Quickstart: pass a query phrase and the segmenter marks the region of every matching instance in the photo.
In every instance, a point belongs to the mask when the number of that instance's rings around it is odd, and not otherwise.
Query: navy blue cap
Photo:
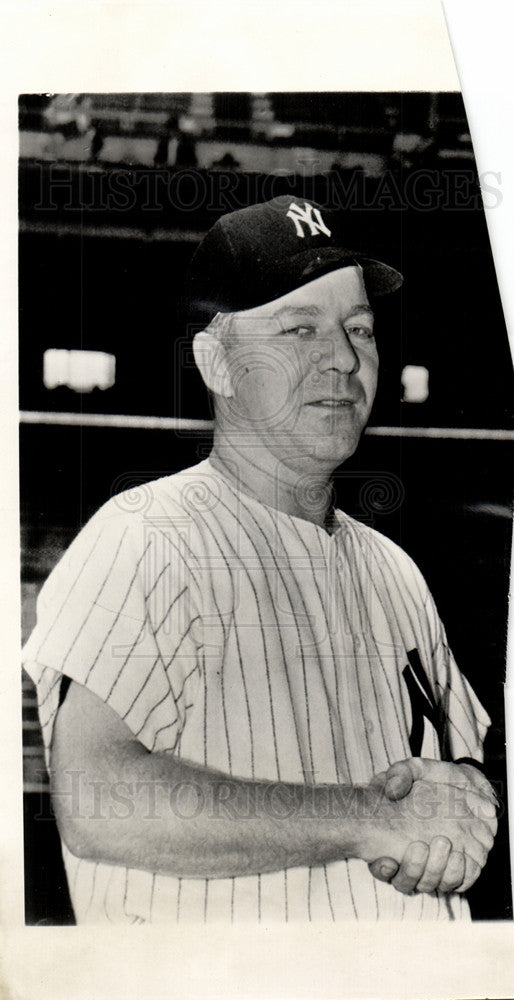
[[[189,319],[207,325],[217,312],[243,311],[275,299],[329,272],[345,266],[360,265],[368,294],[373,297],[386,295],[398,289],[403,281],[402,275],[392,267],[346,248],[341,228],[342,214],[324,208],[315,202],[292,196],[280,196],[268,202],[255,205],[222,216],[207,233],[199,245],[191,261],[187,281],[186,300]]]

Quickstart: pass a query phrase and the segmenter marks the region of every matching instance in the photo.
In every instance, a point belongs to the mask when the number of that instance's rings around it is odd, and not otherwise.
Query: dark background
[[[486,764],[506,810],[503,698],[512,490],[512,444],[507,435],[498,440],[476,433],[512,429],[512,367],[464,110],[459,94],[182,95],[69,95],[64,99],[31,95],[20,98],[20,347],[22,580],[25,636],[33,624],[36,593],[60,554],[91,514],[114,492],[193,464],[209,452],[209,432],[65,426],[52,422],[60,412],[210,418],[208,399],[192,363],[190,340],[177,306],[189,258],[206,228],[222,213],[285,192],[343,210],[349,245],[398,267],[406,277],[402,292],[377,306],[381,383],[369,427],[356,455],[335,475],[339,505],[400,543],[417,561],[435,596],[454,654],[494,722],[486,742]],[[26,866],[26,922],[72,923],[56,829],[50,811],[33,687],[24,675]],[[111,389],[81,395],[66,387],[47,390],[42,380],[43,352],[49,348],[100,350],[116,355],[116,383]],[[505,815],[486,870],[469,895],[475,919],[512,918],[507,827]],[[423,404],[401,402],[400,374],[405,364],[424,365],[429,371],[430,398]],[[401,428],[440,428],[442,438],[395,436]],[[447,436],[455,428],[474,431],[463,440]],[[35,411],[46,414],[45,423],[28,423]],[[388,488],[399,480],[404,498]],[[376,427],[388,428],[384,436],[373,436]]]

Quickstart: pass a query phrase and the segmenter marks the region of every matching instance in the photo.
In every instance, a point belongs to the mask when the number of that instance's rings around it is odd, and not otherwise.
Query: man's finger
[[[452,849],[451,841],[446,836],[436,836],[431,840],[428,858],[426,863],[424,872],[421,877],[416,886],[416,892],[432,892],[439,887],[442,878],[443,878]]]
[[[494,842],[494,835],[489,824],[478,819],[474,819],[470,825],[470,831],[472,835],[485,849],[488,853],[492,849]]]
[[[410,792],[414,779],[409,760],[393,763],[386,773],[386,779],[384,787],[384,792],[389,799],[396,800],[403,798]]]
[[[429,848],[427,844],[423,842],[417,841],[409,844],[396,875],[392,878],[391,883],[397,891],[407,894],[415,890],[417,884],[424,872],[426,863],[429,855]]]
[[[382,857],[369,864],[368,867],[373,876],[380,881],[389,882],[393,876],[397,873],[399,866],[397,862],[393,859],[388,857]]]
[[[468,891],[480,875],[481,867],[478,863],[467,854],[465,854],[465,872],[464,879],[456,891],[460,893],[464,893]]]
[[[452,851],[449,856],[444,875],[439,885],[439,891],[447,893],[457,890],[461,885],[464,879],[466,866],[464,853],[457,851]]]
[[[467,807],[480,819],[484,820],[496,834],[497,824],[497,808],[491,797],[483,795],[482,793],[475,790],[468,789],[465,794],[466,802]]]
[[[493,804],[496,813],[497,799],[496,794],[490,783],[478,769],[469,764],[456,764],[452,762],[435,760],[427,758],[413,757],[394,764],[388,774],[401,765],[407,765],[413,780],[424,780],[448,784],[485,797]]]
[[[492,785],[481,771],[471,765],[465,763],[458,765],[461,771],[462,772],[468,775],[476,790],[493,801],[496,806],[498,805],[498,798]]]

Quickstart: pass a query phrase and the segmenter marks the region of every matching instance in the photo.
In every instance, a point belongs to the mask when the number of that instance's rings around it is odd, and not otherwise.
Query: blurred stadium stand
[[[223,213],[285,192],[343,209],[350,247],[365,248],[402,270],[406,279],[401,295],[377,305],[381,382],[368,435],[335,481],[340,505],[401,543],[421,565],[436,598],[458,660],[493,719],[486,760],[505,802],[503,693],[512,490],[512,367],[465,114],[460,94],[247,94],[145,94],[24,95],[20,100],[20,309],[21,507],[23,638],[33,626],[37,593],[51,568],[85,521],[111,494],[192,464],[209,453],[209,403],[193,364],[190,341],[178,304],[188,261],[203,232]],[[56,831],[51,817],[34,690],[28,676],[23,678],[27,923],[72,922]],[[79,394],[65,384],[49,390],[43,382],[43,354],[48,349],[107,352],[117,358],[114,386]],[[474,915],[484,920],[511,916],[506,821],[484,876],[470,894]],[[424,366],[429,372],[429,396],[423,403],[402,402],[401,373],[406,365]],[[396,503],[388,499],[391,483],[402,483],[404,498]]]
[[[20,154],[23,159],[37,158],[53,162],[99,162],[138,165],[152,163],[164,139],[169,140],[165,165],[175,165],[177,140],[187,134],[196,144],[199,167],[209,167],[222,145],[246,170],[261,169],[270,172],[291,168],[292,161],[287,149],[296,148],[298,160],[315,152],[318,164],[328,159],[342,166],[359,156],[363,169],[377,172],[377,156],[382,169],[386,169],[395,138],[403,133],[420,137],[436,156],[472,157],[471,144],[460,94],[395,94],[277,93],[255,94],[240,92],[215,94],[113,94],[25,95],[20,98]]]

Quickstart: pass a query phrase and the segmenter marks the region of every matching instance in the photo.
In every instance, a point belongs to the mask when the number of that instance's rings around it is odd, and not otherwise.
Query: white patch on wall
[[[406,365],[403,369],[401,376],[401,382],[403,389],[402,401],[410,403],[423,403],[428,399],[429,393],[429,372],[427,368],[423,366],[411,365]]]
[[[80,350],[49,349],[44,352],[43,359],[43,381],[46,388],[51,389],[64,385],[79,393],[91,392],[95,388],[105,390],[113,386],[115,382],[115,368],[116,360],[114,355],[103,352]]]

